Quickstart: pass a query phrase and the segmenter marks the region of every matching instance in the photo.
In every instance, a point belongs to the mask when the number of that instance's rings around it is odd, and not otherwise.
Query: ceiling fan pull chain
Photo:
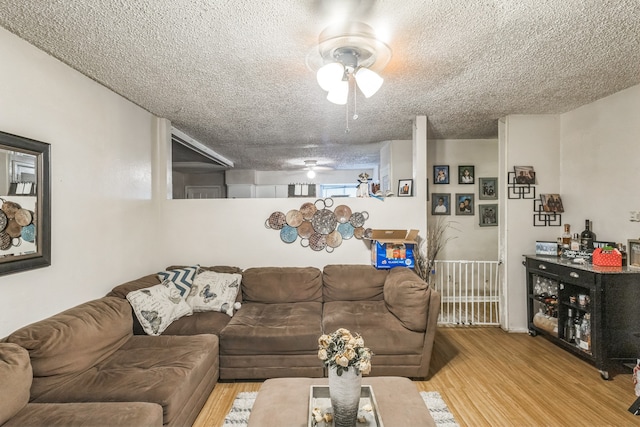
[[[359,116],[358,117],[357,110],[357,91],[356,84],[353,84],[354,92],[353,99],[354,97],[354,109],[353,120],[357,120]]]
[[[347,135],[350,131],[349,126],[349,116],[348,99],[346,103],[345,102],[346,113],[346,117],[345,115],[346,121],[346,126],[345,133],[347,133]],[[350,79],[347,79],[348,83],[350,84]]]

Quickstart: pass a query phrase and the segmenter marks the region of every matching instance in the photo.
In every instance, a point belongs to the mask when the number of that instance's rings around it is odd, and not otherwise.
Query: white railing
[[[435,287],[441,295],[441,309],[438,323],[445,325],[500,325],[500,303],[501,299],[500,272],[500,261],[469,261],[457,260],[455,261],[435,261],[435,276],[433,282]]]

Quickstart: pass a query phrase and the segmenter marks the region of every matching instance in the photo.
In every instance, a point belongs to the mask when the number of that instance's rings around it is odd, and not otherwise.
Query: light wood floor
[[[603,381],[595,367],[552,344],[541,336],[531,337],[526,334],[509,334],[498,328],[480,327],[441,328],[437,332],[430,378],[426,381],[415,381],[418,391],[439,391],[461,426],[627,426],[640,425],[640,418],[629,413],[627,409],[635,399],[634,388],[630,371],[611,372],[612,380]],[[239,391],[257,391],[261,383],[251,382],[218,383],[193,426],[200,427],[220,427],[236,395]]]

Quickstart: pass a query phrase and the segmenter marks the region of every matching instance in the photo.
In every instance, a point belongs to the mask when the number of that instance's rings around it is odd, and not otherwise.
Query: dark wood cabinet
[[[604,379],[608,379],[610,369],[640,359],[640,270],[626,267],[600,267],[587,264],[576,264],[563,258],[527,255],[523,263],[526,269],[527,283],[527,316],[529,333],[533,336],[541,334],[568,351],[594,364]],[[574,339],[572,332],[565,327],[569,318],[578,319],[581,325],[585,318],[590,330],[588,340]]]

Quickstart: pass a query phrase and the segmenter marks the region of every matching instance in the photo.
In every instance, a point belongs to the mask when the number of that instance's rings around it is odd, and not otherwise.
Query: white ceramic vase
[[[329,391],[332,405],[334,421],[334,427],[356,427],[358,409],[361,391],[362,375],[358,370],[353,367],[349,367],[347,372],[343,371],[341,376],[338,376],[336,367],[330,367],[328,370],[328,377]]]

